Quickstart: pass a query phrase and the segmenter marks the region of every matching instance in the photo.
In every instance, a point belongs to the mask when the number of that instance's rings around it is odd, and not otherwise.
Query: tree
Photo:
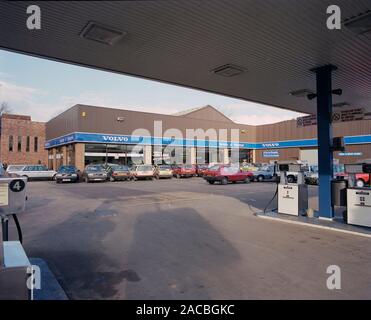
[[[6,102],[2,102],[0,106],[0,116],[4,114],[4,113],[8,113],[11,112],[11,108],[9,106]]]

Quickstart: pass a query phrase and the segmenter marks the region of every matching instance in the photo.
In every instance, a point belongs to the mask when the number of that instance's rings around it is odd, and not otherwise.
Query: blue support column
[[[332,126],[331,122],[332,108],[332,71],[336,70],[336,67],[331,65],[326,65],[312,70],[316,73],[317,101],[317,126],[318,148],[319,181],[319,188],[318,192],[319,202],[319,217],[332,219],[334,215],[331,203],[331,181],[333,178],[333,162],[332,139]]]

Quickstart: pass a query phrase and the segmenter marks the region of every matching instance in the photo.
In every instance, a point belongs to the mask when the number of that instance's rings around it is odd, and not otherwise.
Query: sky
[[[0,50],[0,103],[5,102],[10,107],[11,113],[29,115],[36,121],[47,121],[67,109],[78,103],[92,105],[158,113],[169,114],[201,106],[210,105],[216,108],[237,123],[255,125],[272,123],[295,118],[303,114],[272,107],[201,91],[139,78],[111,73],[33,57],[6,51]]]

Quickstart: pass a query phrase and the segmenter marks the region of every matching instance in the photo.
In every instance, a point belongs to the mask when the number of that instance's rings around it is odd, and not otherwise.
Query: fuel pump
[[[304,169],[301,164],[279,164],[280,180],[278,187],[278,213],[285,214],[297,216],[306,214],[308,207],[308,186],[305,184]],[[295,182],[289,183],[287,178],[289,172],[290,177],[293,175],[297,177]]]
[[[361,164],[345,164],[345,171],[348,175],[347,202],[347,223],[355,225],[371,227],[371,189],[370,185],[371,173],[371,163],[365,163]],[[356,183],[357,179],[357,175],[362,174],[368,175],[368,186],[358,187]]]
[[[32,299],[32,291],[27,284],[28,275],[31,265],[27,257],[21,244],[22,236],[21,229],[18,221],[17,214],[23,213],[25,209],[27,182],[27,178],[14,178],[6,177],[0,179],[0,216],[2,228],[2,236],[0,240],[0,299]],[[16,224],[20,241],[9,241],[8,231],[9,220],[12,216]]]

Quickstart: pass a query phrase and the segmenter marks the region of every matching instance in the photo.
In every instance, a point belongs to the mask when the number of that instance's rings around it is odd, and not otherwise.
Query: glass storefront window
[[[133,145],[109,144],[85,144],[85,165],[91,164],[102,163],[112,163],[126,165],[131,166],[135,160],[144,163],[143,148]]]

